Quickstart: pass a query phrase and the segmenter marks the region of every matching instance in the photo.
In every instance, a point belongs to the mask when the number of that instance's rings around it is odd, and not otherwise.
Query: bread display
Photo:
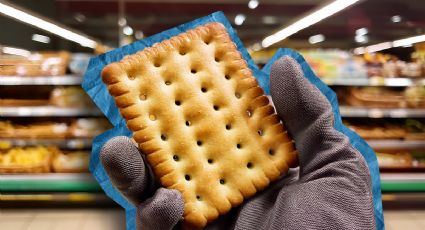
[[[48,148],[41,146],[36,147],[14,148],[4,151],[0,151],[0,173],[45,173],[50,172],[50,164],[51,158],[54,153],[57,150],[53,148]]]
[[[89,152],[81,151],[77,151],[75,152],[69,152],[65,153],[63,152],[59,152],[54,155],[52,159],[52,168],[54,172],[59,173],[79,173],[88,172],[89,164],[89,158],[90,154]]]
[[[59,87],[52,90],[50,97],[50,104],[59,107],[94,107],[93,103],[81,87],[77,87],[73,86],[74,87]]]
[[[184,224],[191,227],[200,228],[237,206],[286,172],[289,168],[297,165],[297,158],[293,143],[255,78],[221,23],[208,23],[156,44],[137,53],[124,58],[119,62],[110,64],[103,69],[102,77],[134,136],[142,152],[146,154],[149,163],[162,186],[180,191],[185,199]]]

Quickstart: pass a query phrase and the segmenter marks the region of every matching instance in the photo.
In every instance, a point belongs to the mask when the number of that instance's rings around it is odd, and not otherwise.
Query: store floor
[[[6,210],[0,210],[0,225],[2,230],[76,230],[91,230],[95,229],[110,230],[125,229],[124,211],[116,209],[73,209],[69,210],[57,209],[21,209],[17,210],[11,209]],[[389,210],[384,212],[385,218],[386,230],[395,230],[399,229],[420,230],[425,229],[425,210]]]

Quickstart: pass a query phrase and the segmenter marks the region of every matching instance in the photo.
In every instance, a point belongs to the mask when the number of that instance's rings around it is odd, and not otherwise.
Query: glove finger
[[[153,197],[148,199],[142,203],[138,206],[137,215],[137,223],[138,229],[146,229],[163,230],[172,229],[182,218],[184,210],[184,201],[182,195],[179,191],[173,189],[159,188],[156,192]]]
[[[148,191],[152,186],[153,178],[138,149],[127,136],[117,136],[108,141],[102,148],[100,155],[101,162],[107,173],[113,185],[131,202],[135,204],[139,204],[149,191]]]

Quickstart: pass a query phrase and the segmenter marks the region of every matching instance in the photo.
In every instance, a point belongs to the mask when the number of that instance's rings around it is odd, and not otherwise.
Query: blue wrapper
[[[98,136],[93,140],[93,144],[90,165],[90,170],[95,178],[108,196],[123,207],[126,211],[126,223],[127,229],[136,229],[136,208],[130,203],[114,188],[105,171],[100,161],[99,156],[102,146],[111,138],[117,136],[126,136],[131,137],[132,133],[127,129],[125,121],[121,116],[117,107],[101,78],[101,72],[104,67],[110,63],[120,61],[124,56],[132,54],[151,46],[155,43],[165,40],[191,29],[212,22],[218,22],[223,24],[226,28],[228,33],[247,63],[253,74],[267,95],[270,91],[269,82],[269,75],[272,64],[281,57],[286,55],[295,59],[301,66],[306,78],[320,90],[326,97],[332,106],[335,119],[335,129],[346,135],[350,139],[351,143],[364,157],[368,165],[372,179],[375,214],[377,229],[384,229],[379,172],[376,155],[363,139],[343,125],[339,111],[337,99],[335,93],[318,78],[313,72],[302,56],[296,52],[290,49],[279,49],[270,61],[260,70],[254,62],[239,38],[222,12],[217,12],[212,14],[181,25],[123,47],[119,48],[98,56],[91,59],[83,80],[82,86],[95,103],[115,127]]]

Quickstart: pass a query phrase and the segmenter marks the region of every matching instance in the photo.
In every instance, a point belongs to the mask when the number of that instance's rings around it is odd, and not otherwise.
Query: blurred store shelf
[[[365,141],[374,149],[386,150],[397,149],[403,149],[407,150],[414,149],[425,149],[425,141],[421,140],[401,140],[393,139],[395,140],[389,139],[380,140],[378,139],[370,139]]]
[[[425,118],[425,109],[419,109],[397,108],[370,108],[360,107],[344,106],[340,106],[340,113],[342,117],[358,117],[381,118],[386,118],[384,117],[393,118]]]
[[[60,147],[58,148],[75,149],[84,149],[91,148],[92,140],[91,138],[79,138],[57,139],[16,139],[4,138],[0,138],[0,146],[5,147],[21,147],[30,146],[45,145],[49,146],[52,145]]]
[[[419,78],[421,79],[403,78],[390,78],[374,77],[369,78],[321,78],[322,81],[329,85],[334,86],[377,86],[400,87],[404,87],[418,85],[425,85],[425,79]]]
[[[81,76],[72,75],[54,76],[40,76],[36,77],[20,76],[1,76],[0,74],[0,85],[79,85],[82,83],[83,77]]]
[[[382,192],[425,192],[425,173],[381,173],[381,188]]]
[[[0,107],[0,116],[13,117],[32,117],[53,116],[64,117],[85,116],[99,116],[103,114],[96,108],[64,108],[52,106],[9,106],[7,107]]]
[[[0,176],[0,192],[98,192],[102,191],[98,184],[90,174],[86,173],[47,173],[45,174],[4,174]]]

